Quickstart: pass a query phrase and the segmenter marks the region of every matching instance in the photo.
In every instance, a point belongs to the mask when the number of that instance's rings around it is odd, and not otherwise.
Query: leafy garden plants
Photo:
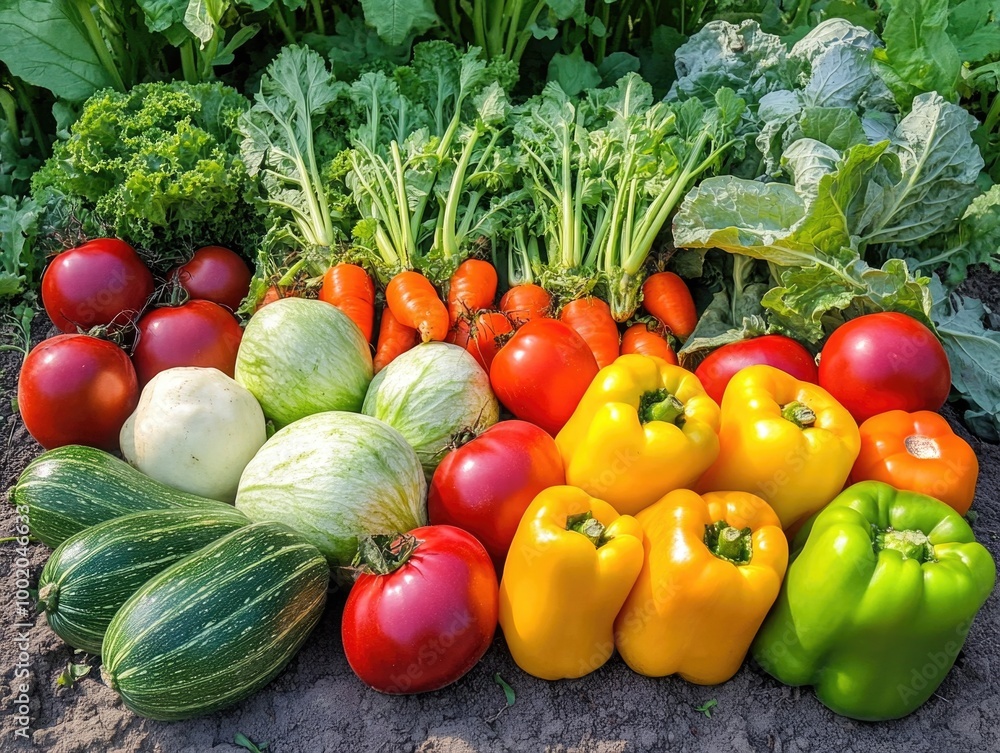
[[[955,292],[968,275],[1000,269],[999,20],[983,0],[859,3],[589,2],[230,2],[48,3],[0,0],[0,298],[46,311],[54,332],[26,354],[17,387],[20,418],[45,451],[24,469],[11,495],[51,554],[37,587],[49,627],[72,647],[101,655],[103,680],[137,714],[166,721],[194,717],[240,702],[278,676],[321,621],[327,601],[340,601],[343,654],[362,684],[391,695],[442,690],[474,670],[498,632],[521,671],[552,682],[589,675],[618,655],[637,674],[711,685],[726,682],[749,660],[785,685],[809,685],[834,713],[875,722],[914,713],[945,679],[950,661],[910,695],[896,690],[933,653],[954,657],[995,585],[996,565],[970,524],[978,474],[976,453],[938,412],[951,399],[971,431],[988,440],[1000,436],[1000,340],[983,303]]]

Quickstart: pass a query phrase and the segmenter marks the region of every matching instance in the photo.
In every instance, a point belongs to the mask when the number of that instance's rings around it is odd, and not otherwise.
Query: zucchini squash
[[[53,549],[69,537],[93,525],[131,513],[148,510],[183,508],[210,511],[233,509],[231,505],[179,491],[153,480],[110,454],[94,448],[70,445],[45,452],[29,464],[21,475],[13,490],[13,503],[26,510],[29,528],[33,536]]]
[[[92,526],[66,539],[49,558],[41,574],[38,585],[39,601],[51,629],[70,646],[96,654],[100,653],[105,632],[115,613],[147,580],[176,562],[251,521],[235,509],[206,511],[191,509],[171,509],[134,513]]]
[[[238,529],[167,568],[143,585],[116,613],[106,633],[103,648],[102,677],[130,709],[143,716],[160,720],[177,720],[207,713],[230,705],[254,693],[275,677],[295,654],[318,621],[326,599],[330,573],[325,557],[299,534],[281,523],[256,523]]]

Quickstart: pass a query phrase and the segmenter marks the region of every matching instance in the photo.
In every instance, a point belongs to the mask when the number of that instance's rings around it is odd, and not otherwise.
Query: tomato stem
[[[397,534],[377,534],[364,536],[359,541],[359,549],[351,565],[357,572],[378,575],[388,575],[403,566],[409,559],[419,546],[421,542],[412,535],[404,533]]]

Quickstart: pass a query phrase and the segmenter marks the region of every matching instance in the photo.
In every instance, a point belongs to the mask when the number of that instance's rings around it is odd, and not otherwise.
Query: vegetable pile
[[[974,501],[979,460],[938,412],[950,398],[979,437],[1000,438],[1000,340],[984,304],[955,291],[969,275],[1000,269],[1000,20],[983,0],[829,4],[750,2],[737,18],[729,5],[644,2],[361,3],[361,10],[283,2],[49,4],[0,0],[0,289],[24,324],[39,302],[58,332],[25,354],[16,402],[27,429],[46,451],[23,471],[11,498],[52,554],[37,585],[49,626],[72,647],[101,655],[103,680],[139,715],[175,721],[239,702],[278,676],[320,620],[327,599],[344,599],[341,633],[346,660],[363,683],[388,695],[440,690],[474,669],[499,627],[519,668],[546,681],[586,676],[618,654],[635,673],[711,685],[731,679],[748,655],[782,684],[809,685],[836,714],[878,722],[915,712],[941,684],[996,580],[996,566],[964,518]]]

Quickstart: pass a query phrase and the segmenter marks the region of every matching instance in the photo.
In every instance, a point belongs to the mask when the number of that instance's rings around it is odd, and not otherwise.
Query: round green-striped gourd
[[[253,520],[283,522],[295,529],[321,550],[333,567],[349,565],[357,552],[359,538],[366,534],[385,534],[408,531],[426,524],[426,480],[415,452],[395,429],[373,418],[358,414],[335,411],[310,415],[276,432],[245,468],[238,487],[236,507]]]
[[[107,631],[103,647],[102,677],[130,709],[145,717],[162,720],[177,720],[208,713],[235,703],[262,688],[280,672],[301,646],[321,616],[331,573],[323,555],[303,537],[280,523],[255,523],[239,529],[179,561],[148,581],[116,613]]]
[[[415,450],[429,479],[458,434],[467,431],[479,433],[497,422],[499,417],[499,404],[492,391],[489,377],[471,354],[463,348],[448,343],[430,342],[415,347],[399,356],[377,374],[370,385],[361,412],[388,424],[398,431]]]
[[[53,549],[69,537],[93,525],[134,512],[162,509],[190,509],[207,510],[232,509],[231,505],[179,491],[153,480],[117,458],[99,449],[74,445],[57,448],[43,453],[25,468],[13,490],[13,501],[27,516],[31,534]]]
[[[138,512],[104,522],[86,529],[66,539],[50,556],[41,574],[38,586],[39,600],[50,628],[71,647],[99,654],[106,630],[116,612],[145,582],[175,562],[250,522],[245,516],[234,509],[204,511],[193,509],[173,509]]]

